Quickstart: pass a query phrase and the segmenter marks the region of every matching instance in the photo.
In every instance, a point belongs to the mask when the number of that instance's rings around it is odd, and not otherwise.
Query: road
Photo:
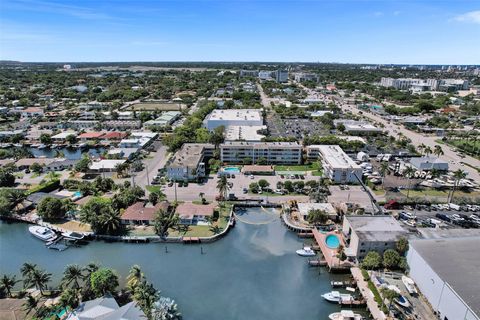
[[[159,169],[164,167],[167,161],[167,147],[158,142],[155,142],[155,152],[150,153],[150,157],[143,161],[145,168],[141,171],[136,173],[134,178],[135,184],[145,189],[145,188],[152,180],[157,174],[158,170]],[[145,190],[147,194],[148,194],[148,190]]]
[[[391,123],[379,116],[363,111],[362,115],[373,121],[383,124],[389,135],[398,138],[400,133],[411,140],[413,145],[417,147],[422,144],[428,146],[433,150],[435,145],[440,145],[436,141],[439,137],[426,136],[407,129],[400,125]],[[469,175],[467,177],[476,181],[480,181],[480,173],[471,167],[461,164],[462,161],[476,168],[480,168],[480,161],[470,156],[465,156],[465,158],[461,158],[453,149],[453,148],[447,145],[441,145],[444,153],[441,158],[449,162],[449,169],[452,171],[459,169],[466,171]],[[355,106],[347,104],[344,102],[343,98],[337,98],[338,106],[345,111],[349,111],[358,115],[361,110],[358,110]]]

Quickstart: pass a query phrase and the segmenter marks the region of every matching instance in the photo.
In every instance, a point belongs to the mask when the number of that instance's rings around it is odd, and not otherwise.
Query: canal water
[[[36,157],[40,157],[53,158],[57,156],[58,152],[62,152],[66,159],[72,160],[76,160],[81,159],[82,155],[86,153],[95,158],[97,158],[107,149],[103,148],[95,148],[85,149],[65,147],[66,148],[57,149],[47,148],[43,149],[33,148],[29,147],[28,150]]]
[[[81,248],[70,248],[63,252],[47,249],[42,242],[29,234],[26,224],[0,222],[0,273],[16,274],[20,278],[19,269],[23,262],[33,262],[53,274],[53,284],[57,284],[66,264],[77,264],[84,265],[93,261],[116,270],[121,277],[123,283],[130,267],[135,264],[140,265],[148,280],[165,295],[175,299],[185,319],[293,319],[312,320],[327,319],[330,313],[340,310],[338,306],[324,301],[320,295],[331,290],[330,281],[339,275],[330,275],[325,269],[308,267],[306,258],[299,257],[294,252],[303,246],[303,240],[285,228],[277,217],[268,223],[255,224],[258,219],[248,220],[248,214],[243,214],[243,222],[238,222],[227,236],[214,243],[198,245],[168,244],[136,244],[93,242]],[[258,210],[272,210],[255,208],[251,212],[258,216]]]

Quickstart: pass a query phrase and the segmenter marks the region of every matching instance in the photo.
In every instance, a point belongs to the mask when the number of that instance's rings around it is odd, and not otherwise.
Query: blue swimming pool
[[[234,173],[240,173],[240,169],[237,167],[224,167],[223,170],[224,172],[236,174]]]
[[[78,198],[82,197],[82,193],[80,191],[76,191],[73,195],[73,197]]]
[[[340,242],[338,237],[335,235],[331,234],[327,236],[325,240],[327,247],[331,248],[332,249],[336,249],[340,246]]]

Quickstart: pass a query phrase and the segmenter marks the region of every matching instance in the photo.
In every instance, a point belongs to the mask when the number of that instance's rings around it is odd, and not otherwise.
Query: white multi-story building
[[[260,161],[264,161],[268,164],[300,164],[302,160],[302,146],[296,142],[255,142],[231,141],[220,145],[221,162],[230,163],[240,163],[247,159],[252,161],[252,163],[257,163]]]
[[[268,126],[229,126],[225,128],[225,141],[239,141],[256,142],[260,142],[265,136],[262,134],[258,133],[259,131],[266,130]]]
[[[392,87],[400,90],[404,90],[423,91],[430,90],[434,91],[438,90],[443,91],[450,91],[467,90],[469,87],[469,83],[467,80],[459,79],[424,79],[402,78],[394,79],[396,78],[385,78],[381,78],[380,85],[386,87]]]
[[[460,237],[425,239],[410,241],[407,257],[409,268],[409,274],[440,319],[457,320],[480,320],[480,296],[479,292],[480,278],[480,253],[478,249],[480,242],[480,237],[477,233],[477,236],[461,235]]]
[[[182,148],[176,152],[174,156],[166,167],[167,169],[167,177],[171,180],[180,181],[196,180],[194,179],[205,177],[206,170],[205,159],[212,156],[215,146],[211,144],[203,144],[187,143],[182,146]]]
[[[318,150],[324,171],[324,174],[335,183],[358,183],[358,179],[361,179],[362,175],[362,168],[358,165],[337,145],[318,145],[316,146],[310,146],[311,153],[314,150]]]
[[[309,73],[296,73],[294,77],[295,81],[298,82],[312,81],[317,82],[319,81],[319,76],[315,74]]]
[[[375,251],[382,255],[385,250],[390,249],[396,249],[396,244],[399,239],[407,237],[408,231],[403,228],[398,221],[391,216],[383,216],[379,215],[375,216],[359,215],[355,216],[344,216],[342,231],[346,240],[345,254],[351,259],[355,261],[360,261],[366,256],[369,251]]]
[[[206,128],[211,131],[220,126],[263,126],[263,121],[262,110],[256,109],[215,109],[204,119],[203,123]]]
[[[259,71],[257,70],[241,70],[240,73],[240,77],[257,77],[259,75]]]

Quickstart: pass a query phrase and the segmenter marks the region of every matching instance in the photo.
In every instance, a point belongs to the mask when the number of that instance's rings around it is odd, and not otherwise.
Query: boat
[[[418,292],[415,286],[415,285],[414,281],[410,278],[404,275],[402,277],[402,281],[405,286],[407,290],[410,294],[418,294]]]
[[[339,303],[343,301],[350,301],[354,300],[351,294],[343,294],[338,291],[332,291],[322,295],[323,298],[328,301],[331,302]]]
[[[54,240],[57,237],[54,231],[48,228],[40,226],[30,226],[29,228],[29,232],[36,237],[41,240],[46,242]]]
[[[82,240],[84,237],[84,235],[76,232],[66,231],[67,232],[63,232],[62,235],[63,236],[66,238],[76,240]]]
[[[302,249],[296,250],[296,253],[301,256],[314,256],[317,254],[310,248],[312,247],[305,247]]]
[[[333,288],[338,287],[343,287],[344,285],[343,281],[331,281],[331,285]]]
[[[329,315],[329,319],[332,320],[361,320],[364,318],[359,314],[357,314],[350,310],[341,310],[340,312],[336,312]]]
[[[394,299],[394,303],[395,302],[401,306],[405,308],[409,308],[410,307],[410,303],[406,297],[401,295],[399,297]]]
[[[48,147],[44,144],[39,144],[38,147],[38,149],[44,149]]]

